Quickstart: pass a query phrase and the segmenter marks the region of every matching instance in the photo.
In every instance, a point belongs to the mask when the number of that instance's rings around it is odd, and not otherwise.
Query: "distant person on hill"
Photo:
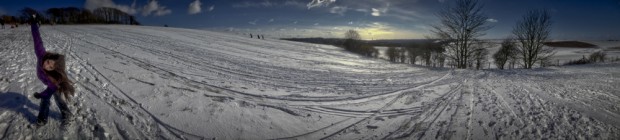
[[[2,27],[3,30],[5,28],[4,25],[5,24],[3,19],[0,19],[0,23]]]
[[[72,115],[68,107],[68,100],[74,95],[75,91],[71,81],[67,78],[65,62],[65,56],[61,54],[46,51],[43,45],[42,39],[41,39],[38,25],[34,19],[35,15],[31,21],[31,31],[34,43],[34,49],[37,60],[36,71],[38,79],[48,87],[40,93],[34,93],[34,98],[41,99],[39,112],[36,125],[38,126],[42,126],[46,124],[48,120],[50,102],[52,95],[56,103],[60,110],[61,114],[62,124],[65,125],[69,123]]]
[[[253,38],[253,35],[251,34],[250,33],[250,37]]]

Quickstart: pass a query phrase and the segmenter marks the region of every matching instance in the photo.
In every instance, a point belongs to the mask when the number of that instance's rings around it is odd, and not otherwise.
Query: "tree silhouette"
[[[477,0],[456,0],[454,5],[453,5],[437,14],[441,22],[437,25],[432,25],[432,31],[436,36],[438,38],[445,42],[450,42],[446,43],[448,58],[452,59],[456,64],[457,68],[467,68],[467,64],[470,60],[470,58],[474,52],[477,38],[484,35],[483,31],[485,31],[491,28],[485,25],[487,18],[481,11],[482,7]]]
[[[531,69],[533,65],[537,62],[541,62],[543,64],[547,60],[554,55],[553,49],[549,47],[544,47],[543,43],[547,41],[551,31],[551,17],[549,13],[545,10],[531,10],[526,13],[513,29],[513,33],[516,37],[516,39],[520,44],[518,48],[523,63],[523,67],[527,69]]]
[[[504,69],[506,65],[506,63],[515,59],[517,59],[517,49],[513,39],[511,38],[507,38],[503,40],[500,50],[494,54],[493,55],[495,65],[500,69]]]

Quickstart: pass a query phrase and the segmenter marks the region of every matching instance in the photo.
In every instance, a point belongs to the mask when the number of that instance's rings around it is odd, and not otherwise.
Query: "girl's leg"
[[[46,124],[48,119],[49,113],[49,109],[51,97],[42,97],[41,100],[40,104],[39,113],[37,119],[37,123],[40,124]]]
[[[61,93],[55,93],[54,95],[55,101],[57,105],[58,106],[61,113],[61,119],[63,122],[70,118],[72,115],[70,109],[69,110],[67,101]]]

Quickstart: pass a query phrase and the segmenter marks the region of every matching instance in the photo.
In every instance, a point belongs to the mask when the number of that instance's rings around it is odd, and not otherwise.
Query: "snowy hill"
[[[40,129],[30,128],[38,112],[39,101],[31,94],[45,89],[35,76],[35,57],[29,27],[0,30],[0,135],[0,139],[92,139],[345,139],[544,139],[620,139],[620,76],[620,63],[614,63],[530,70],[483,71],[434,69],[389,63],[383,60],[362,58],[336,47],[269,39],[261,40],[240,36],[197,30],[139,26],[117,26],[90,25],[86,26],[42,26],[41,31],[44,43],[48,50],[66,54],[68,71],[77,88],[77,94],[70,106],[75,115],[75,122],[65,130],[60,129],[58,108],[52,104],[51,122]]]

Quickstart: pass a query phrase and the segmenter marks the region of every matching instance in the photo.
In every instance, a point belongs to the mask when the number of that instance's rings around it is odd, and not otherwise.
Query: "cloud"
[[[261,7],[271,7],[279,4],[275,3],[273,3],[268,0],[264,0],[266,1],[258,2],[251,2],[247,1],[240,3],[236,3],[231,6],[234,8],[240,8]]]
[[[373,8],[372,7],[372,11],[371,15],[374,16],[380,16],[381,14],[380,10]]]
[[[330,9],[330,13],[335,14],[344,15],[345,11],[346,13],[348,9],[347,7],[335,6]]]
[[[256,25],[256,24],[258,21],[259,20],[255,20],[253,21],[247,22],[252,25]]]
[[[158,1],[156,0],[150,0],[148,4],[143,7],[142,11],[142,15],[145,16],[150,16],[148,15],[153,14],[156,16],[161,16],[169,14],[172,12],[170,9],[168,9],[164,6],[159,5]]]
[[[347,6],[348,10],[363,13],[369,16],[376,16],[387,17],[405,21],[426,22],[424,23],[431,21],[435,19],[435,11],[429,10],[425,7],[417,7],[421,5],[420,2],[422,0],[347,0],[345,1],[343,0],[336,3],[340,6]],[[330,13],[331,8],[326,11]]]
[[[207,10],[209,11],[213,11],[215,7],[215,5],[210,6]]]
[[[273,18],[268,21],[269,22],[274,22],[274,19]]]
[[[201,8],[202,2],[201,4],[200,0],[195,0],[195,1],[189,4],[188,13],[189,14],[197,14],[201,12]]]
[[[306,6],[307,5],[298,1],[292,0],[288,0],[286,1],[285,1],[283,5],[288,6],[303,7],[305,8]]]
[[[489,22],[496,23],[499,21],[496,19],[490,18],[485,21]]]
[[[363,9],[359,8],[361,9],[355,9],[355,11],[359,12],[368,13],[369,12],[368,9]]]
[[[308,9],[315,8],[313,7],[329,6],[329,4],[336,2],[336,0],[312,0],[311,2],[307,4]]]
[[[374,16],[380,16],[385,13],[387,13],[387,12],[390,7],[390,3],[387,3],[385,7],[379,8],[373,8],[371,9],[372,11],[371,15]]]
[[[136,1],[134,0],[131,6],[124,5],[120,5],[115,3],[111,0],[86,0],[84,6],[85,9],[91,10],[91,11],[101,7],[104,7],[115,8],[121,11],[132,15],[136,13],[137,11],[136,7],[135,9],[136,3]]]
[[[398,19],[408,21],[416,21],[416,19],[423,18],[425,16],[415,11],[401,8],[397,7],[391,7],[390,9],[390,13],[387,13],[386,16],[398,18]]]

